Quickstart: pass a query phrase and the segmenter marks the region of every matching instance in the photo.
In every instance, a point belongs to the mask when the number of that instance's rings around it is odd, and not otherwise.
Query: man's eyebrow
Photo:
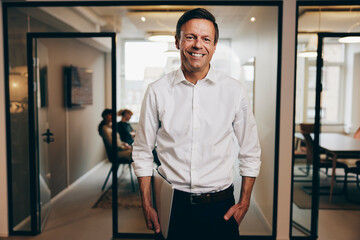
[[[185,36],[189,35],[196,36],[200,36],[194,33],[184,33]],[[205,38],[205,37],[213,39],[211,38],[215,38],[210,36],[212,35],[202,35],[199,37]]]

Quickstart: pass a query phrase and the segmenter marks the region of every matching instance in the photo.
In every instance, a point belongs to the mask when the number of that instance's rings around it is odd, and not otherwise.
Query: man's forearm
[[[139,184],[140,188],[142,203],[143,208],[151,207],[151,176],[148,176],[144,177],[138,177]]]
[[[146,176],[148,177],[138,177],[138,179],[140,187],[142,203],[143,211],[148,229],[154,230],[156,233],[160,233],[160,226],[157,213],[153,207],[152,208],[151,199],[151,176]]]
[[[231,207],[224,216],[224,220],[228,220],[233,216],[239,225],[242,221],[249,208],[250,204],[250,200],[251,194],[256,177],[249,177],[243,176],[242,179],[241,193],[239,202]]]
[[[256,179],[255,177],[251,177],[243,176],[242,179],[241,193],[239,203],[246,203],[250,204],[250,200],[253,187]]]

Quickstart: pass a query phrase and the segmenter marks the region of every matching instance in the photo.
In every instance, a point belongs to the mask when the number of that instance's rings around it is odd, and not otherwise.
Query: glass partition
[[[19,9],[13,8],[7,10],[8,18],[13,20],[8,22],[9,77],[10,126],[11,126],[9,133],[11,136],[11,157],[12,155],[11,165],[12,173],[11,171],[12,181],[10,182],[12,197],[12,202],[9,204],[14,207],[8,212],[11,214],[10,219],[11,219],[10,226],[13,226],[13,231],[31,231],[31,226],[30,191],[30,187],[29,183],[30,179],[28,137],[28,81],[26,51],[26,34],[28,31],[28,21],[27,16],[22,13]]]
[[[293,160],[292,230],[291,237],[313,237],[326,238],[320,230],[325,228],[320,221],[322,214],[328,213],[327,209],[335,209],[350,210],[352,205],[349,201],[343,202],[345,197],[342,191],[344,171],[336,159],[340,157],[337,149],[327,147],[325,140],[330,140],[334,137],[350,140],[360,124],[358,120],[358,102],[353,91],[359,81],[355,76],[357,72],[353,66],[357,60],[358,42],[346,43],[340,39],[350,34],[357,35],[360,31],[357,13],[352,10],[360,8],[354,5],[339,5],[335,6],[298,6],[298,19],[296,83],[294,149]],[[317,137],[313,131],[319,126],[319,148],[315,150]],[[319,125],[315,125],[316,107],[319,107]],[[333,146],[340,146],[342,141],[337,141]],[[333,163],[336,167],[336,175],[331,167]],[[335,210],[330,216],[337,218]],[[319,156],[312,155],[315,152],[319,152]],[[318,57],[318,50],[322,55]],[[341,208],[338,201],[342,201]],[[327,231],[328,236],[333,236]],[[309,133],[309,125],[312,131]],[[315,101],[318,95],[318,102]],[[344,150],[341,154],[346,154]]]
[[[278,43],[278,8],[257,6],[248,7],[238,6],[201,6],[213,13],[219,23],[220,39],[211,64],[216,68],[229,74],[246,85],[248,89],[249,98],[253,104],[255,116],[258,125],[263,154],[262,158],[263,164],[261,173],[257,180],[253,195],[253,200],[250,211],[240,227],[240,235],[272,235],[274,186],[273,185],[274,178],[275,154],[276,114]],[[141,27],[141,17],[146,18],[148,22],[154,18],[144,10],[147,6],[138,6],[136,12],[124,7],[122,18],[124,22],[130,21],[129,27],[125,26],[124,32],[118,35],[121,45],[121,65],[124,71],[119,80],[122,87],[119,101],[121,106],[133,110],[132,125],[136,126],[143,96],[148,84],[158,79],[164,74],[176,69],[180,66],[179,52],[176,50],[173,37],[164,42],[153,42],[148,39],[145,31]],[[178,12],[174,11],[172,14],[159,12],[155,15],[159,23],[168,26],[167,30],[171,32],[175,31],[176,22],[184,10]],[[234,168],[235,187],[236,191],[235,196],[239,197],[241,180],[236,162]],[[138,37],[127,38],[125,30],[131,27],[131,23],[141,29]],[[127,225],[119,221],[119,232],[125,231]],[[183,9],[191,8],[187,6],[172,6],[173,8]],[[119,220],[124,213],[129,210],[119,211]],[[147,232],[143,222],[143,229],[135,232]],[[137,214],[140,218],[143,214],[139,210]],[[254,226],[253,221],[259,223]],[[138,58],[140,52],[142,57]]]
[[[80,8],[71,5],[61,8],[44,6],[40,7],[7,7],[8,40],[10,95],[11,108],[9,112],[10,116],[12,158],[10,162],[12,171],[12,208],[10,212],[14,220],[11,224],[13,231],[31,231],[30,225],[21,223],[30,216],[29,187],[29,152],[28,147],[27,74],[16,70],[27,65],[26,54],[26,32],[97,32],[116,31],[117,41],[116,111],[127,107],[134,112],[131,122],[135,131],[143,95],[148,84],[170,71],[177,69],[180,65],[179,53],[174,46],[174,33],[177,20],[183,12],[194,7],[188,5],[116,6],[116,2],[113,6],[84,6]],[[278,100],[279,36],[279,5],[245,6],[240,5],[218,6],[207,5],[199,6],[207,9],[215,15],[220,28],[220,39],[211,63],[213,67],[225,72],[246,85],[258,128],[260,142],[262,149],[262,166],[253,191],[251,207],[239,229],[242,236],[261,236],[274,237],[275,218],[276,180],[275,172],[278,142],[277,135]],[[93,165],[89,164],[85,167],[74,159],[97,157],[102,160],[105,155],[102,143],[99,139],[96,131],[88,134],[82,124],[91,118],[91,123],[99,121],[102,108],[113,106],[111,83],[109,68],[109,53],[104,50],[104,58],[95,63],[96,67],[105,66],[97,75],[97,80],[101,81],[105,78],[105,84],[96,88],[97,97],[102,98],[101,107],[85,116],[79,113],[86,111],[79,109],[66,109],[65,98],[57,110],[61,112],[66,111],[64,138],[64,154],[65,164],[59,163],[57,172],[52,175],[53,179],[47,182],[46,165],[39,169],[44,183],[50,185],[52,198],[84,175]],[[114,236],[120,237],[131,236],[140,236],[149,237],[152,232],[146,228],[140,204],[138,185],[132,192],[131,177],[132,170],[125,166],[118,171],[118,199],[113,199],[119,208],[113,215]],[[72,50],[53,47],[63,44],[71,49],[72,43],[65,41],[44,39],[39,42],[39,50],[43,49],[49,57],[49,64],[53,64],[56,54],[61,54],[61,59],[73,60],[82,54],[76,54],[80,48],[88,53],[95,49],[107,49],[106,45],[92,40],[86,43],[88,50],[75,44]],[[234,151],[234,180],[236,201],[240,195],[241,179],[238,168],[237,155]],[[171,36],[171,40],[153,41],[153,37],[165,31]],[[58,69],[50,73],[48,68],[48,81],[54,81],[63,73]],[[105,193],[99,193],[99,199],[103,196],[111,196],[111,188],[105,188]],[[58,184],[52,185],[56,174],[62,174],[62,179]],[[15,90],[14,75],[18,77],[18,87],[23,86],[23,91]],[[63,85],[52,89],[63,95]],[[94,154],[84,154],[91,148]],[[84,143],[85,139],[90,142],[89,147]],[[57,167],[56,163],[52,162],[53,167]],[[52,120],[57,116],[49,116]],[[55,111],[48,110],[56,115]]]

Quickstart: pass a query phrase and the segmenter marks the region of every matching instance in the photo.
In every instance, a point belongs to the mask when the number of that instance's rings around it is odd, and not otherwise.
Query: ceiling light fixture
[[[343,37],[338,40],[341,43],[360,43],[360,37],[356,36],[358,37],[354,36],[350,36],[348,37]]]
[[[251,22],[255,22],[256,20],[256,18],[255,17],[251,17],[250,20]]]
[[[360,43],[360,38],[359,36],[347,36],[348,37],[343,37],[338,40],[341,43]],[[350,26],[348,30],[347,29],[347,33],[349,33],[349,35],[350,35],[351,32],[360,25],[360,22],[359,21]],[[350,13],[352,10],[353,9],[350,9]]]
[[[309,35],[307,33],[306,37],[307,43],[305,42],[306,43],[306,47],[301,49],[298,53],[297,55],[298,57],[307,58],[316,58],[317,56],[317,44],[318,38],[317,40],[317,35],[313,34]]]
[[[142,23],[143,22],[147,21],[146,20],[146,19],[143,15],[141,18]]]
[[[149,41],[162,42],[173,42],[175,41],[174,34],[168,33],[151,33],[148,35],[148,39]]]

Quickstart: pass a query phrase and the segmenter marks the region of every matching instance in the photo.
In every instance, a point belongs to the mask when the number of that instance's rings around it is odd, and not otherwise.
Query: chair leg
[[[110,175],[112,171],[112,167],[111,167],[105,181],[101,189],[103,191],[108,181]]]
[[[344,182],[343,191],[346,199],[348,199],[347,188],[347,180],[348,172],[345,172]]]
[[[129,163],[129,168],[131,180],[132,188],[133,192],[135,192],[135,187],[133,178],[132,173],[131,163]]]

